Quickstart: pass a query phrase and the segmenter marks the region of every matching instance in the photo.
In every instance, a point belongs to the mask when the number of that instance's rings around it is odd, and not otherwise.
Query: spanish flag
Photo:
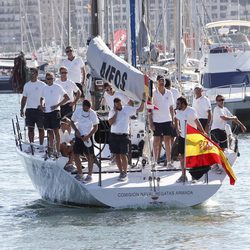
[[[194,168],[209,165],[216,164],[221,164],[223,167],[227,175],[229,176],[231,185],[235,185],[236,178],[230,165],[224,153],[220,147],[214,142],[209,138],[188,124],[187,123],[186,144],[185,152],[186,156],[186,168]]]

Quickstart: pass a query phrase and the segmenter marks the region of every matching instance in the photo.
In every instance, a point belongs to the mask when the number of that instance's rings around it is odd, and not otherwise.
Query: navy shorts
[[[61,106],[60,105],[61,111],[61,118],[65,117],[65,116],[69,118],[71,118],[73,113],[73,107],[69,105],[71,104],[69,103],[66,104]]]
[[[211,130],[211,139],[215,142],[222,148],[223,148],[223,149],[228,147],[227,140],[227,135],[225,130],[217,129],[213,129],[215,130]]]
[[[182,155],[184,155],[185,149],[185,138],[184,138],[180,136],[178,138],[178,153]]]
[[[93,141],[91,137],[92,145],[91,147],[87,147],[84,143],[80,138],[76,137],[75,140],[75,142],[73,148],[74,154],[78,154],[83,155],[83,154],[88,155],[94,154],[94,152]]]
[[[202,118],[198,120],[200,121],[200,122],[204,130],[205,130],[206,127],[208,123],[208,119],[204,119]]]
[[[44,125],[45,129],[53,129],[60,128],[60,121],[61,117],[60,110],[56,110],[48,113],[44,113]]]
[[[153,135],[156,136],[171,136],[173,133],[173,129],[172,122],[168,122],[158,123],[154,122],[153,125],[154,123],[155,129]]]
[[[44,115],[42,111],[38,109],[26,109],[25,116],[25,123],[27,127],[35,127],[35,123],[36,124],[38,128],[42,128],[43,130],[44,124]]]
[[[75,83],[80,90],[81,92],[81,96],[79,97],[84,98],[85,98],[85,96],[83,92],[83,87],[81,83]]]
[[[127,154],[129,150],[129,138],[128,134],[117,134],[111,133],[109,137],[109,146],[111,153],[116,154]]]

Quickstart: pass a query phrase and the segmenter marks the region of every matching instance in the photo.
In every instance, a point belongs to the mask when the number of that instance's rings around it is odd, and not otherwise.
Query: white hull
[[[207,200],[216,193],[221,186],[225,176],[224,171],[221,175],[210,170],[208,174],[208,183],[205,183],[203,177],[196,183],[191,183],[191,176],[188,176],[189,181],[184,183],[175,183],[181,173],[180,171],[172,171],[164,170],[156,172],[155,184],[149,181],[149,176],[152,176],[151,171],[146,168],[141,171],[129,172],[127,182],[117,182],[118,172],[101,173],[101,186],[98,185],[100,176],[96,173],[93,174],[93,182],[85,184],[75,179],[73,175],[62,169],[67,159],[62,157],[56,160],[50,159],[45,160],[37,153],[33,155],[22,152],[17,148],[17,151],[21,158],[29,176],[34,186],[42,198],[53,202],[64,203],[70,203],[82,205],[97,206],[102,206],[118,208],[139,207],[146,207],[158,204],[159,205],[179,207],[187,207],[196,205],[202,203]],[[231,161],[236,160],[233,154]],[[107,165],[102,168],[106,167],[111,168]],[[157,183],[157,178],[160,179]]]
[[[250,22],[244,21],[228,20],[230,21],[224,21],[212,23],[206,25],[206,31],[207,35],[204,39],[203,49],[203,55],[200,61],[200,65],[201,83],[206,90],[206,96],[210,99],[212,103],[215,103],[215,97],[219,94],[225,96],[225,104],[234,115],[237,115],[240,120],[248,127],[250,127],[250,121],[249,117],[250,111],[250,81],[249,77],[250,69],[250,43],[247,34],[250,28]]]

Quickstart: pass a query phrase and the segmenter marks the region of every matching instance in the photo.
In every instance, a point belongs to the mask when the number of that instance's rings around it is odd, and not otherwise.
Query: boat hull
[[[158,205],[162,205],[170,207],[187,207],[196,205],[202,203],[207,200],[216,193],[221,186],[226,174],[218,175],[210,170],[208,177],[208,184],[202,179],[195,183],[192,183],[190,177],[188,182],[182,183],[176,183],[177,178],[181,175],[180,171],[160,171],[153,173],[149,171],[142,170],[142,171],[128,173],[128,182],[117,182],[118,173],[112,172],[102,174],[102,178],[101,187],[99,184],[98,174],[93,174],[93,181],[86,184],[76,180],[73,175],[65,171],[63,168],[67,160],[66,158],[52,159],[45,160],[39,156],[27,154],[17,150],[22,160],[24,166],[35,188],[43,199],[59,203],[74,204],[92,206],[111,207],[118,208],[145,207]]]

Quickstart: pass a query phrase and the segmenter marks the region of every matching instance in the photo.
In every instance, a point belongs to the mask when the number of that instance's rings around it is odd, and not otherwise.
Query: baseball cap
[[[194,86],[194,90],[196,88],[203,89],[203,86],[201,84],[197,84]]]

